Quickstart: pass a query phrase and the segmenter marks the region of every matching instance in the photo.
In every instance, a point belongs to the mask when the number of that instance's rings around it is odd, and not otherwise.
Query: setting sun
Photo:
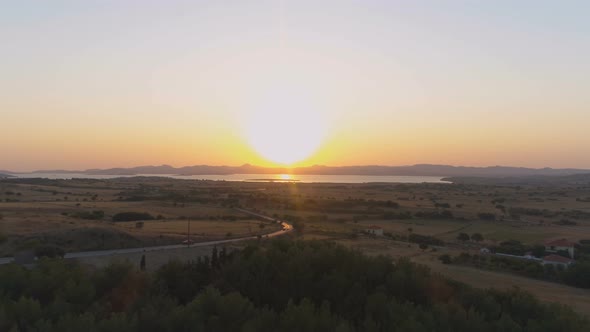
[[[296,93],[294,89],[278,91],[275,90],[261,102],[254,104],[250,118],[246,121],[245,136],[250,146],[265,159],[279,164],[290,165],[305,160],[315,153],[321,145],[326,134],[326,128],[321,115],[317,111],[310,98],[302,94]]]

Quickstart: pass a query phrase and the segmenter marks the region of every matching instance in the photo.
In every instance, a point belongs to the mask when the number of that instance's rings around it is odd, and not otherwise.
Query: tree
[[[444,264],[450,264],[451,262],[451,258],[448,254],[444,254],[440,256],[439,255],[439,260]]]
[[[295,231],[296,231],[298,235],[302,235],[304,233],[305,227],[305,226],[304,222],[297,220],[296,219],[293,223],[293,227]]]
[[[532,254],[534,257],[538,257],[540,258],[545,256],[545,246],[541,245],[535,245],[532,249]]]
[[[145,255],[142,255],[140,262],[140,269],[141,271],[145,271],[146,267],[146,260]]]
[[[219,264],[218,250],[216,246],[215,245],[213,249],[212,250],[211,261],[211,265],[214,269],[215,268],[219,266]]]
[[[464,242],[469,241],[470,238],[468,234],[464,233],[460,233],[457,237],[458,240]]]
[[[225,246],[224,246],[220,252],[219,255],[219,260],[220,264],[222,264],[226,261],[227,257],[227,250]]]
[[[471,240],[478,242],[480,242],[484,240],[483,235],[479,233],[475,233],[471,235]]]
[[[356,250],[325,242],[290,241],[284,240],[266,241],[261,247],[251,243],[241,250],[232,251],[225,262],[221,262],[222,250],[219,254],[220,267],[212,269],[209,254],[191,262],[171,261],[153,272],[139,273],[132,265],[116,263],[104,268],[90,268],[62,260],[43,259],[31,268],[10,264],[0,266],[0,331],[62,331],[113,332],[136,331],[148,332],[185,331],[282,331],[287,332],[310,331],[334,331],[338,332],[369,331],[562,331],[575,332],[590,331],[590,321],[566,307],[541,303],[528,293],[519,290],[479,289],[462,286],[413,263],[407,258],[394,261],[384,256],[367,256]],[[439,256],[442,263],[473,262],[476,258],[465,253],[453,259],[448,255]],[[590,266],[580,266],[575,280],[587,283]],[[532,262],[526,269],[527,273],[538,273],[542,266]]]
[[[575,287],[590,288],[590,262],[578,262],[566,270],[565,275],[565,281],[567,284],[575,286]]]
[[[396,209],[400,207],[399,203],[391,201],[392,200],[388,200],[386,203],[386,206],[392,208],[396,208]]]

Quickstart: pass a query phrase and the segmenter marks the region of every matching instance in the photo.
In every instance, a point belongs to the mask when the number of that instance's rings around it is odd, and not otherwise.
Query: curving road
[[[65,254],[64,259],[70,259],[92,257],[106,256],[119,254],[136,253],[165,250],[217,245],[221,244],[237,242],[247,240],[257,239],[259,236],[248,236],[239,238],[202,242],[194,243],[189,245],[183,244],[159,246],[132,248],[94,251],[74,252]],[[274,218],[243,209],[235,209],[238,211],[273,222],[280,222],[282,227],[281,230],[263,235],[266,238],[277,237],[288,233],[293,230],[293,226],[285,221],[278,221]],[[10,263],[15,259],[12,257],[0,258],[0,265]]]

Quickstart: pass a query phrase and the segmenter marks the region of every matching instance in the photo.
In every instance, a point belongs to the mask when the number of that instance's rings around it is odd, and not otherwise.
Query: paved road
[[[244,237],[229,239],[195,243],[188,245],[184,244],[160,246],[134,248],[92,251],[67,253],[64,258],[69,259],[76,258],[93,257],[106,256],[120,254],[134,253],[165,250],[186,248],[191,247],[209,246],[221,244],[237,242],[247,240],[257,239],[257,236],[247,236],[249,237]],[[282,229],[278,231],[264,235],[265,238],[277,237],[288,233],[293,230],[292,225],[284,221],[277,221],[273,218],[243,209],[235,209],[241,212],[270,221],[281,223]],[[0,258],[0,265],[9,263],[13,261],[13,257]]]

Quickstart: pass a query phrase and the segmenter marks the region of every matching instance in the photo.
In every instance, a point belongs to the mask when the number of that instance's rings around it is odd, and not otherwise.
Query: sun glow
[[[292,180],[292,179],[291,175],[287,174],[280,174],[279,177],[280,180]]]
[[[273,162],[286,165],[291,165],[309,158],[320,146],[324,138],[326,129],[322,117],[311,102],[311,98],[306,98],[298,94],[293,93],[293,89],[273,93],[266,97],[263,102],[257,103],[249,113],[250,117],[246,122],[245,135],[249,144],[264,158]]]

